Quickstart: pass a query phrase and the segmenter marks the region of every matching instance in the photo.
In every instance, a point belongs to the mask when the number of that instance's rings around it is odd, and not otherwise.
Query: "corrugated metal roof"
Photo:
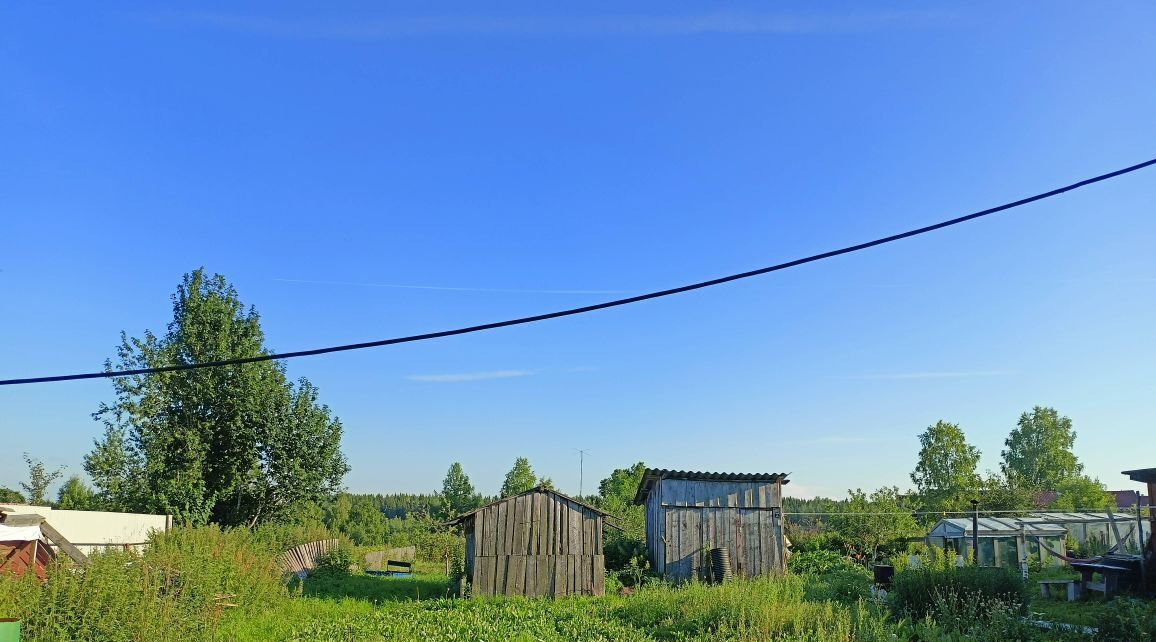
[[[737,473],[693,471],[647,468],[644,473],[634,500],[634,504],[643,504],[647,496],[659,480],[670,479],[697,481],[740,482],[777,482],[783,484],[789,483],[788,473]]]

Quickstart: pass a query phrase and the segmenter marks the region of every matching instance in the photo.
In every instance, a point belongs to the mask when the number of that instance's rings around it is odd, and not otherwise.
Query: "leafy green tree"
[[[964,434],[957,424],[939,421],[919,435],[920,447],[917,464],[910,476],[920,495],[925,509],[931,511],[961,511],[967,504],[969,499],[975,496],[981,481],[977,469],[981,453],[978,449],[968,443]]]
[[[451,464],[443,483],[441,497],[445,517],[452,518],[478,507],[480,498],[466,473],[458,461]]]
[[[28,481],[20,484],[28,497],[28,503],[35,505],[42,505],[48,503],[48,490],[52,483],[63,475],[63,468],[58,468],[54,470],[48,470],[40,460],[31,458],[26,452],[23,457],[28,467]]]
[[[370,499],[359,497],[352,502],[349,518],[344,527],[343,532],[355,543],[359,545],[379,545],[384,544],[388,527],[387,519]]]
[[[137,452],[128,445],[125,428],[113,425],[106,425],[103,437],[94,441],[94,450],[84,457],[84,468],[92,479],[96,488],[94,501],[104,510],[127,512],[144,505],[142,495],[145,488],[140,476],[143,472],[143,465]]]
[[[540,477],[537,482],[536,486],[544,488],[551,490],[555,490],[554,481],[549,477]]]
[[[1019,485],[1038,490],[1054,490],[1064,481],[1080,475],[1083,468],[1073,451],[1076,434],[1068,417],[1060,416],[1055,409],[1036,406],[1031,413],[1024,412],[1004,443],[1006,447],[1002,452],[1002,472],[1007,479]]]
[[[1054,488],[1058,493],[1057,497],[1049,504],[1048,508],[1067,512],[1084,511],[1101,511],[1110,508],[1116,509],[1114,496],[1107,492],[1100,481],[1083,475],[1079,475],[1062,481]]]
[[[341,479],[349,469],[340,448],[342,428],[339,420],[332,417],[328,406],[318,404],[318,390],[307,380],[301,377],[295,385],[280,385],[275,388],[271,406],[272,418],[257,425],[257,468],[248,486],[249,526],[254,525],[263,518],[275,520],[300,503],[319,501],[337,492]]]
[[[25,503],[25,498],[20,492],[6,487],[0,487],[0,503],[17,504],[21,504]]]
[[[981,491],[975,499],[979,500],[979,510],[993,512],[1006,516],[1029,512],[1036,508],[1035,500],[1036,492],[1014,480],[1010,480],[1000,475],[989,472],[981,481]],[[967,506],[963,510],[971,511],[970,500]]]
[[[304,501],[293,505],[285,510],[279,519],[279,523],[306,528],[324,527],[325,521],[325,511],[319,503],[314,501]]]
[[[73,475],[62,485],[58,492],[56,508],[68,510],[95,510],[94,493],[81,479],[78,475]]]
[[[646,468],[645,462],[639,462],[628,468],[615,469],[599,485],[599,493],[593,502],[596,506],[614,517],[616,522],[623,530],[604,529],[605,542],[604,546],[605,562],[608,569],[619,570],[627,568],[633,559],[636,566],[642,567],[647,563],[645,543],[645,507],[632,503]]]
[[[340,493],[334,500],[326,505],[325,512],[324,522],[327,527],[333,530],[344,532],[351,518],[353,506],[353,496],[347,493]]]
[[[105,434],[84,463],[102,498],[116,508],[171,513],[181,523],[199,524],[211,521],[225,525],[249,525],[272,520],[302,501],[317,501],[334,495],[348,467],[339,448],[341,425],[324,406],[317,405],[317,390],[306,381],[288,383],[282,364],[269,361],[114,378],[115,402],[102,404],[93,416],[105,424]],[[267,356],[257,311],[243,306],[234,288],[220,275],[207,276],[203,268],[185,275],[173,298],[173,319],[162,336],[146,331],[141,339],[122,336],[116,369],[150,368]]]
[[[849,553],[863,564],[870,564],[879,557],[881,551],[887,552],[901,548],[908,539],[922,536],[924,532],[912,514],[913,507],[908,505],[897,487],[883,487],[868,495],[860,489],[850,490],[844,514],[832,518],[832,526],[849,545]]]
[[[537,478],[529,463],[528,459],[524,457],[520,457],[516,459],[513,467],[507,474],[500,491],[501,497],[507,497],[517,495],[527,491],[535,487]]]

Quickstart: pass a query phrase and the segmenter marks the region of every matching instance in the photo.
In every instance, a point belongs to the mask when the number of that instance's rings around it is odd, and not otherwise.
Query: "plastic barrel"
[[[729,552],[727,548],[714,548],[710,550],[713,575],[713,579],[715,583],[722,583],[733,578],[733,573],[731,569],[729,557]]]
[[[7,618],[0,618],[0,642],[20,642],[21,637],[20,633],[21,629],[19,620]]]

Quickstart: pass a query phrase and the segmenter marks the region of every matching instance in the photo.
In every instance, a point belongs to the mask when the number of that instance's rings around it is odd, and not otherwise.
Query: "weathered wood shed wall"
[[[593,507],[550,489],[538,487],[520,495],[499,500],[451,521],[462,526],[466,539],[465,574],[473,593],[480,595],[517,595],[531,597],[560,597],[568,595],[600,595],[604,593],[603,519],[606,514]]]
[[[711,548],[728,548],[732,573],[738,576],[748,577],[785,571],[785,552],[782,517],[782,485],[788,482],[785,474],[750,474],[716,473],[646,469],[634,502],[646,507],[646,543],[652,568],[672,580],[706,579]]]

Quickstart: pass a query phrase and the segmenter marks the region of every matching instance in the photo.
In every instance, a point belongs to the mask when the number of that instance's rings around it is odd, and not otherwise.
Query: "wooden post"
[[[51,542],[55,544],[75,562],[81,565],[88,565],[88,559],[83,553],[45,521],[40,524],[41,531]]]
[[[1156,500],[1156,481],[1152,481],[1147,483],[1149,507],[1148,508],[1150,525],[1149,532],[1149,545],[1155,555],[1156,553],[1156,506],[1153,505]]]
[[[1120,547],[1122,542],[1122,538],[1120,532],[1114,513],[1111,507],[1108,507],[1107,512],[1109,519],[1111,529],[1114,539],[1113,546]],[[1119,552],[1123,552],[1122,547]]]
[[[1144,549],[1145,545],[1143,524],[1143,520],[1141,516],[1141,492],[1135,491],[1136,497],[1137,519],[1137,550],[1141,558],[1140,571],[1140,587],[1147,587],[1148,581],[1146,564],[1144,562]]]

